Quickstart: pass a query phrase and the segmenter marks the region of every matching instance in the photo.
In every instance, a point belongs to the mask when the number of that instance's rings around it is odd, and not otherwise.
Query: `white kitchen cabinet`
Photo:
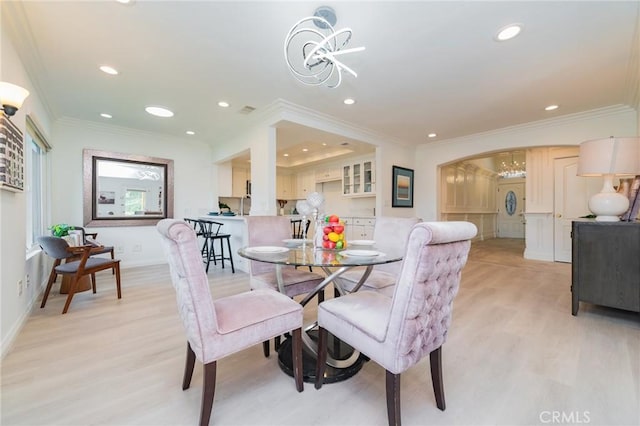
[[[341,168],[338,166],[330,166],[332,167],[327,167],[319,169],[315,171],[315,181],[318,183],[333,181],[339,181],[342,177],[341,172]]]
[[[309,193],[315,192],[315,185],[316,181],[315,176],[315,171],[311,170],[300,173],[296,176],[297,185],[297,194],[296,199],[306,199]]]
[[[342,167],[342,195],[354,197],[361,196],[375,196],[375,164],[373,160],[366,160],[364,161],[347,164]]]
[[[375,222],[375,218],[360,218],[356,217],[351,219],[351,233],[350,240],[373,240],[373,233]]]
[[[240,168],[234,167],[232,171],[232,197],[245,197],[250,194],[248,194],[248,183],[250,180],[250,169]]]
[[[277,199],[288,200],[292,200],[296,199],[297,192],[295,176],[286,174],[278,174],[276,178],[276,193]]]

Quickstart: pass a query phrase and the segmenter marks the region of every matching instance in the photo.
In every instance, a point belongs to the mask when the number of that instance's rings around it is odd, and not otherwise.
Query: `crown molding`
[[[575,113],[547,119],[521,124],[460,137],[431,142],[427,142],[417,145],[417,147],[437,146],[455,143],[468,142],[472,141],[480,137],[494,136],[520,132],[526,130],[539,129],[563,125],[569,123],[574,123],[597,118],[605,117],[627,113],[636,113],[635,109],[627,105],[618,104],[597,109]]]

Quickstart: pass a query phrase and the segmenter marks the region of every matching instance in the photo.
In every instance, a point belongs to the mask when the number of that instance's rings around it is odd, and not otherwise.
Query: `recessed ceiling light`
[[[289,155],[290,154],[286,153],[282,155],[285,157],[288,157]]]
[[[224,101],[220,101],[219,103],[218,101],[218,106],[222,107],[223,108],[227,108],[231,105],[229,103]]]
[[[308,152],[308,149],[307,148],[303,148],[302,151],[304,152]]]
[[[438,135],[435,133],[429,133],[428,136],[430,138],[434,138]]]
[[[351,98],[348,98],[344,99],[343,103],[346,105],[351,105],[355,104],[355,100]]]
[[[551,111],[559,108],[559,106],[557,105],[550,105],[546,107],[545,108],[546,111]]]
[[[323,141],[322,146],[327,146],[327,143],[324,143]]]
[[[522,24],[514,23],[500,29],[494,38],[498,41],[505,41],[513,38],[517,36],[521,32],[522,28]]]
[[[165,118],[170,117],[171,117],[175,114],[173,112],[163,107],[151,106],[145,107],[145,111],[152,115]]]
[[[112,115],[105,113],[101,113],[100,116],[104,118],[108,118],[108,119],[112,118]]]
[[[133,4],[135,0],[116,0],[117,2],[122,4],[127,5]]]
[[[190,135],[195,135],[195,132],[190,130],[189,130],[185,132],[187,133],[185,134]]]
[[[106,65],[103,65],[98,68],[105,73],[112,75],[118,75],[119,72],[114,68],[110,66]]]

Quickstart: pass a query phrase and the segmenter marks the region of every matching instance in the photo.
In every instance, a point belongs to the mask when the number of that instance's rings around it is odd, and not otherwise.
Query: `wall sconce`
[[[24,101],[29,94],[29,91],[19,86],[6,82],[0,82],[0,102],[1,108],[8,117],[13,116],[22,105]]]
[[[604,176],[604,182],[600,193],[593,195],[588,203],[590,211],[597,216],[595,221],[611,222],[620,221],[619,216],[625,213],[629,206],[629,199],[622,194],[616,192],[613,186],[613,177],[621,175],[635,175],[640,173],[640,138],[618,138],[613,137],[605,139],[599,139],[582,142],[580,146],[577,176]]]

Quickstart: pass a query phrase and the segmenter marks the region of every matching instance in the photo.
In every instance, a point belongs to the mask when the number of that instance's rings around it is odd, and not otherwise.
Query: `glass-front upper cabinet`
[[[351,163],[343,166],[342,181],[342,194],[345,196],[375,196],[375,176],[374,169],[375,169],[373,160],[367,160]]]

